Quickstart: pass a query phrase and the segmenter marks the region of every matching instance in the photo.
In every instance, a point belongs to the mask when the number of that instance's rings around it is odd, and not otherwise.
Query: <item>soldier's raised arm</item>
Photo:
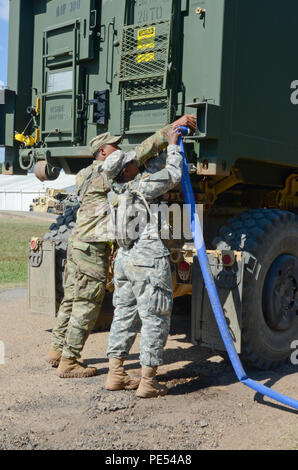
[[[144,175],[140,181],[137,190],[139,192],[149,201],[162,195],[173,188],[181,181],[183,164],[183,160],[180,151],[180,147],[177,145],[179,133],[177,133],[173,127],[168,134],[167,160],[165,168],[153,174]]]
[[[196,116],[192,115],[185,115],[180,118],[172,123],[159,130],[154,134],[145,140],[135,148],[137,165],[140,167],[149,159],[154,157],[161,152],[167,147],[168,143],[168,135],[171,130],[176,128],[180,126],[185,126],[189,127],[194,131],[196,127]]]
[[[168,134],[171,129],[171,125],[169,125],[159,130],[154,134],[145,140],[138,146],[137,146],[135,150],[136,154],[136,160],[139,167],[143,165],[147,160],[154,157],[161,152],[166,148],[168,142],[167,137]]]

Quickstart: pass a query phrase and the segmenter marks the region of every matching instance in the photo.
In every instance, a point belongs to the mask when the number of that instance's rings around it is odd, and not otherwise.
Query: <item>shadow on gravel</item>
[[[292,365],[286,365],[278,369],[267,371],[267,375],[264,371],[258,371],[257,374],[252,371],[250,377],[257,381],[268,379],[264,384],[266,386],[272,389],[274,389],[275,384],[284,377],[292,374],[297,373],[297,368]],[[295,410],[285,405],[275,402],[267,401],[267,397],[258,392],[254,395],[254,401],[272,408],[287,412],[293,414],[298,415],[298,410]],[[298,400],[298,395],[290,397]],[[266,375],[266,377],[263,376]]]
[[[184,297],[183,301],[178,300],[175,304],[171,323],[170,336],[184,335],[186,336],[174,340],[181,343],[181,347],[166,349],[164,353],[164,361],[165,365],[172,365],[176,363],[187,362],[183,367],[177,365],[177,369],[171,370],[165,374],[158,374],[158,380],[167,383],[170,389],[169,395],[186,395],[191,393],[198,392],[205,394],[209,387],[213,387],[212,392],[208,392],[206,399],[215,395],[217,387],[230,385],[238,382],[227,354],[223,352],[215,352],[209,349],[191,345],[189,347],[191,330],[190,299]],[[280,380],[284,377],[292,374],[297,373],[297,367],[288,364],[274,370],[260,371],[243,365],[249,377],[259,382],[268,381],[264,384],[271,388]],[[108,358],[104,357],[98,358],[89,358],[84,361],[88,365],[106,365],[106,367],[100,369],[97,375],[102,375],[108,373]],[[260,394],[256,392],[255,401],[276,408],[298,414],[296,411],[282,405],[269,402]],[[140,369],[139,358],[139,354],[130,354],[128,359],[136,362],[126,365],[127,370]],[[184,347],[187,342],[188,346]]]
[[[192,346],[187,348],[167,349],[165,352],[165,364],[172,364],[176,362],[188,362],[190,363],[181,368],[171,371],[164,375],[159,377],[160,380],[178,382],[171,390],[169,394],[187,394],[202,390],[209,387],[224,386],[239,382],[238,381],[226,352],[215,352],[209,349],[196,346]],[[177,302],[173,314],[170,335],[177,335],[186,334],[185,338],[177,340],[182,343],[190,342],[191,328],[191,299],[183,297],[183,303]],[[260,382],[267,381],[264,385],[273,389],[275,384],[284,377],[297,373],[298,371],[296,367],[288,363],[274,370],[261,371],[250,367],[244,364],[244,368],[250,378]],[[255,400],[260,403],[276,408],[293,413],[298,414],[298,412],[285,406],[273,403],[266,400],[260,393],[256,393]],[[209,360],[216,355],[218,357],[216,362]],[[292,397],[298,399],[298,397]]]

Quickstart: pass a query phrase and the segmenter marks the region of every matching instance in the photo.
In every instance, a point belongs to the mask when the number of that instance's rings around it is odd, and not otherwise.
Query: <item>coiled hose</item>
[[[249,378],[244,370],[230,334],[217,291],[214,279],[211,271],[204,241],[203,234],[199,219],[196,210],[196,205],[187,164],[182,137],[179,136],[178,144],[181,150],[181,154],[183,158],[183,166],[182,187],[189,218],[191,225],[191,230],[206,287],[218,327],[234,370],[240,382],[263,395],[268,397],[276,401],[298,410],[298,401],[273,390]],[[179,129],[182,135],[187,135],[190,130],[182,125]]]

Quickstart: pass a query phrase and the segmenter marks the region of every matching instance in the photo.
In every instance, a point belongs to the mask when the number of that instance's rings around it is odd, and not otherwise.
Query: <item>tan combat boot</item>
[[[48,353],[47,361],[53,368],[57,368],[58,367],[62,356],[62,352],[51,348]],[[78,362],[83,365],[84,365],[84,360],[82,359],[78,359],[77,362]]]
[[[70,359],[62,356],[60,362],[58,369],[59,377],[62,378],[86,378],[91,377],[96,375],[97,369],[93,367],[85,367],[82,362],[74,358]]]
[[[131,377],[125,372],[123,367],[124,359],[114,358],[109,358],[109,370],[105,386],[106,390],[115,391],[126,389],[124,390],[134,390],[138,388],[141,379]]]
[[[59,365],[61,359],[62,353],[61,351],[55,350],[51,348],[48,353],[47,361],[48,361],[50,365],[54,368],[57,368]]]
[[[142,376],[141,381],[136,393],[136,396],[140,398],[150,398],[167,395],[168,391],[167,387],[159,384],[155,378],[157,370],[157,367],[152,367],[142,366]]]

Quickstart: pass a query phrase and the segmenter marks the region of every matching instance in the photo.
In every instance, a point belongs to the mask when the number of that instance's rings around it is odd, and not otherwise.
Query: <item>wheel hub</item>
[[[298,319],[298,260],[295,256],[287,255],[280,255],[272,265],[268,273],[264,284],[263,295],[263,311],[266,322],[270,328],[276,331],[285,331],[291,328],[293,324]]]

